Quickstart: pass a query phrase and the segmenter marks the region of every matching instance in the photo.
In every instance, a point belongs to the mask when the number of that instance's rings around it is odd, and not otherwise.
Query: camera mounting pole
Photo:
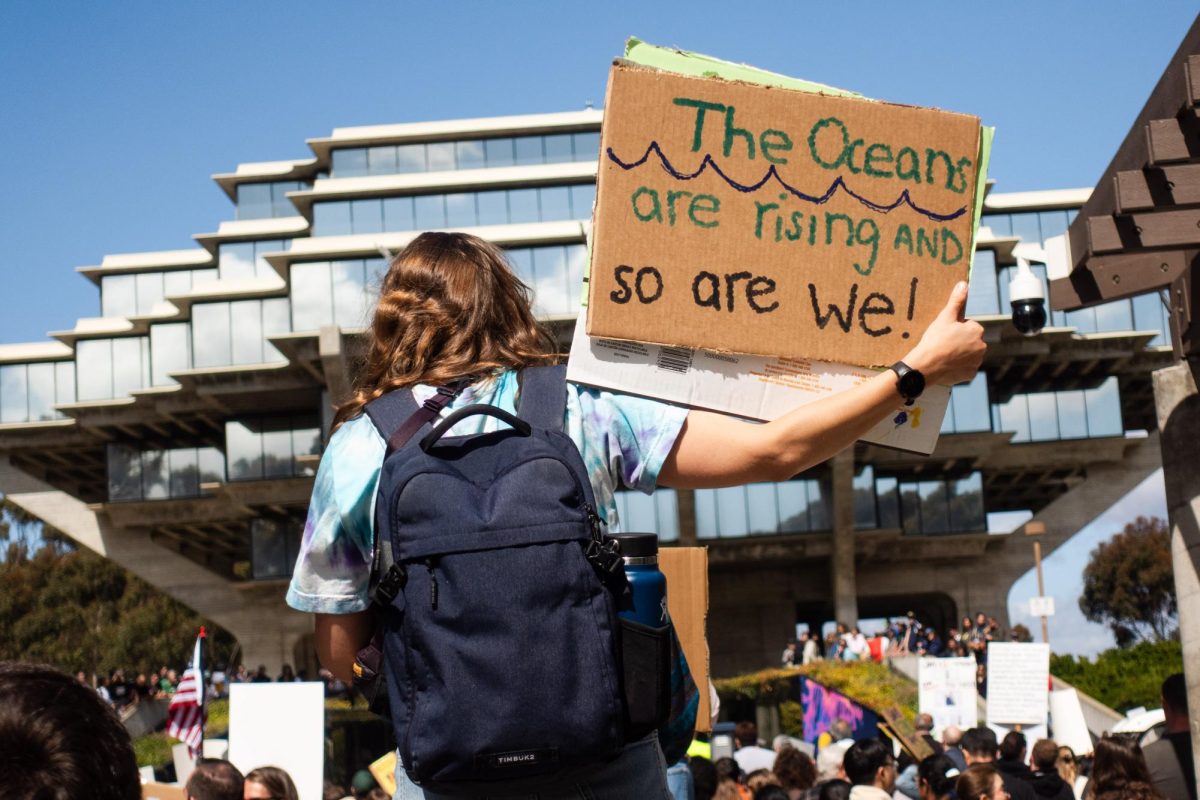
[[[1175,364],[1152,373],[1172,540],[1172,554],[1189,708],[1200,708],[1200,460],[1195,457],[1196,442],[1200,440],[1200,318],[1200,280],[1196,266],[1200,251],[1200,17],[1196,18],[1097,185],[1069,229],[1069,254],[1066,275],[1051,275],[1050,303],[1057,310],[1073,310],[1152,291],[1166,291]],[[1200,714],[1191,715],[1191,740],[1196,766],[1200,769]]]

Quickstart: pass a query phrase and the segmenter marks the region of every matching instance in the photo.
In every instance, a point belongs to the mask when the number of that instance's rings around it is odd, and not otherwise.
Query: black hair
[[[695,800],[711,800],[716,790],[718,782],[716,769],[711,760],[698,756],[690,758],[688,762],[689,769],[692,774]]]
[[[845,781],[838,779],[833,779],[822,784],[818,796],[818,800],[848,800],[851,789],[851,784]]]
[[[776,784],[766,784],[758,789],[753,796],[753,800],[790,800],[790,796],[787,790]]]
[[[197,763],[186,784],[186,793],[197,800],[240,800],[243,796],[244,778],[241,772],[230,762],[219,759],[201,759]]]
[[[949,795],[954,789],[956,780],[960,773],[954,762],[948,757],[944,755],[933,755],[922,760],[918,768],[918,778],[926,782],[935,795],[940,798]]]
[[[1188,711],[1187,692],[1185,679],[1183,673],[1176,673],[1167,677],[1162,683],[1161,692],[1164,705],[1170,708],[1177,713],[1186,715]]]
[[[843,767],[852,785],[872,785],[878,770],[893,760],[891,748],[881,740],[877,738],[859,740],[846,752],[843,761]]]
[[[990,759],[994,759],[998,748],[996,734],[990,729],[982,726],[970,729],[963,733],[960,746],[963,751],[977,757],[984,756]]]
[[[0,662],[0,796],[7,798],[64,798],[86,797],[96,800],[141,800],[142,791],[131,739],[113,710],[90,688],[80,684],[72,677],[50,666]]]
[[[1025,735],[1017,731],[1009,731],[1005,736],[999,747],[999,753],[1000,757],[1006,760],[1015,760],[1020,759],[1022,752],[1027,749],[1027,741]]]

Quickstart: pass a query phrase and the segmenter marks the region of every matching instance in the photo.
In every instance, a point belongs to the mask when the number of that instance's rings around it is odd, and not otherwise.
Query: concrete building
[[[0,346],[0,490],[25,510],[183,601],[238,636],[246,663],[314,665],[311,618],[286,609],[283,600],[332,406],[348,394],[374,290],[390,256],[423,229],[465,229],[505,246],[517,270],[535,291],[537,311],[565,344],[570,337],[585,263],[584,232],[594,197],[601,112],[582,112],[336,129],[330,137],[309,140],[310,159],[248,164],[214,178],[235,205],[234,217],[183,250],[105,256],[99,265],[78,268],[100,291],[100,316],[51,334],[52,342]],[[955,388],[937,451],[927,459],[864,444],[786,483],[619,497],[626,529],[657,530],[664,540],[711,547],[710,634],[714,675],[726,675],[772,662],[795,626],[916,612],[928,622],[946,626],[979,609],[1005,620],[1008,589],[1033,563],[1023,532],[988,534],[989,513],[1027,510],[1046,525],[1043,547],[1052,551],[1160,464],[1149,372],[1171,361],[1163,309],[1155,295],[1056,316],[1040,338],[1022,338],[1008,322],[1006,292],[1014,244],[1060,234],[1087,197],[1086,190],[988,195],[967,313],[983,321],[991,345],[984,369],[972,383]]]

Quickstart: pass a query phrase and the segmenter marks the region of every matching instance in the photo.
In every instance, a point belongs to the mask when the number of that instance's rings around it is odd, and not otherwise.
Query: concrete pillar
[[[1153,372],[1153,379],[1171,536],[1172,558],[1177,595],[1184,670],[1188,693],[1192,745],[1198,774],[1192,777],[1200,784],[1200,691],[1200,527],[1200,467],[1195,454],[1196,442],[1200,440],[1200,395],[1197,391],[1197,367],[1186,362]]]
[[[679,537],[679,546],[696,546],[698,542],[695,508],[695,495],[694,490],[686,489],[676,490]]]
[[[833,525],[832,574],[835,620],[850,626],[857,625],[858,617],[855,553],[855,538],[853,504],[854,451],[851,446],[831,459],[832,483],[832,521]]]

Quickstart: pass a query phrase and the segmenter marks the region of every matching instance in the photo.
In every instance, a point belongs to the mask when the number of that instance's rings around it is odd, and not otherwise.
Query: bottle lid
[[[658,539],[657,534],[649,533],[624,533],[612,535],[613,539],[617,540],[622,558],[635,558],[656,557],[658,550]]]

